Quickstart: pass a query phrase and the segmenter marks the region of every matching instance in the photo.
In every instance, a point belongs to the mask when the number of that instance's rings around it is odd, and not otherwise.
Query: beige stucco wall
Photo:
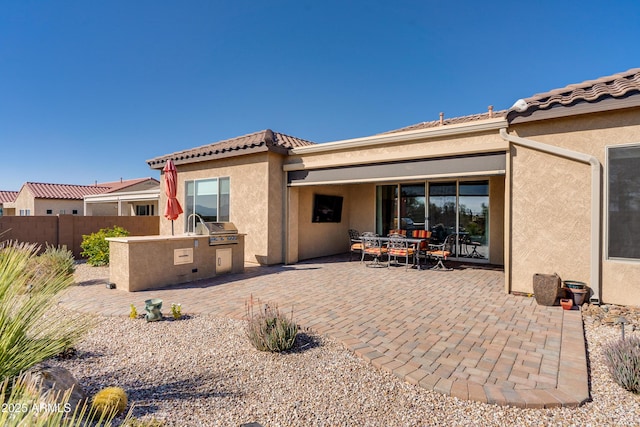
[[[489,178],[489,199],[490,203],[489,212],[489,242],[490,246],[489,259],[490,264],[504,265],[505,261],[504,253],[505,211],[505,176],[493,176]]]
[[[65,214],[69,215],[73,214],[73,210],[77,210],[76,215],[84,215],[84,204],[82,200],[71,200],[49,199],[34,199],[34,210],[32,210],[32,215],[52,215]],[[52,210],[52,214],[46,214],[48,209]]]
[[[348,229],[354,228],[360,231],[373,231],[375,227],[375,184],[355,184],[353,185],[330,185],[308,186],[294,188],[290,189],[297,194],[297,227],[293,227],[292,233],[297,233],[297,250],[299,260],[307,259],[348,252]],[[341,223],[312,223],[312,213],[315,194],[342,196],[343,200]]]
[[[191,164],[176,165],[178,176],[178,198],[184,209],[186,188],[185,181],[218,177],[230,177],[230,220],[238,229],[240,233],[246,234],[245,243],[245,261],[271,264],[284,262],[283,253],[283,219],[284,193],[281,155],[264,152],[247,155]],[[164,218],[162,210],[160,221],[160,235],[171,235],[171,221]],[[181,215],[174,223],[175,234],[184,234],[186,215]],[[159,206],[166,206],[166,195],[163,189],[160,194]]]
[[[34,198],[32,194],[25,185],[19,193],[15,201],[15,211],[16,215],[20,215],[20,211],[22,210],[24,211],[29,210],[31,215],[36,215],[35,213]]]
[[[243,247],[244,241],[244,236],[240,235],[236,244],[209,246],[207,236],[156,236],[130,237],[109,239],[110,257],[110,281],[116,284],[116,288],[130,292],[162,288],[170,285],[179,284],[212,277],[221,274],[217,269],[218,250],[231,248],[231,272],[238,273],[244,271]],[[181,255],[188,255],[185,263],[177,263]]]
[[[506,151],[508,144],[501,139],[497,130],[472,134],[452,135],[407,142],[401,142],[361,147],[356,149],[334,150],[327,152],[308,153],[290,156],[285,162],[291,166],[302,165],[306,168],[312,168],[382,162],[397,160],[432,158],[455,155]]]
[[[591,194],[589,165],[515,146],[511,148],[512,175],[510,184],[511,202],[511,269],[510,278],[512,291],[532,292],[532,274],[557,272],[565,280],[578,280],[590,284],[590,210]],[[580,116],[537,123],[516,125],[510,128],[510,132],[526,138],[592,155],[601,162],[603,187],[602,208],[601,240],[598,244],[602,255],[602,288],[600,298],[603,303],[631,305],[640,305],[640,261],[606,260],[606,170],[605,155],[607,146],[640,142],[640,109]]]

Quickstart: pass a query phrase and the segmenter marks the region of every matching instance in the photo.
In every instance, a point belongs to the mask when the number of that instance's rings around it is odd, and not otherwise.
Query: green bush
[[[88,258],[87,262],[93,266],[103,266],[109,264],[109,242],[105,240],[108,237],[119,237],[128,236],[129,232],[123,228],[118,226],[115,226],[111,228],[104,228],[95,233],[88,235],[83,235],[83,239],[81,245],[82,250],[81,255]]]
[[[83,318],[52,310],[57,304],[57,295],[65,289],[73,284],[73,276],[56,269],[44,269],[34,276],[30,270],[37,257],[37,246],[26,244],[12,243],[0,249],[0,381],[13,377],[33,366],[72,347],[91,325]],[[25,294],[25,290],[30,288],[31,292]]]
[[[605,344],[604,349],[605,362],[614,380],[621,386],[627,390],[640,395],[640,336],[634,335],[626,339],[622,339]]]
[[[294,345],[298,330],[297,326],[293,321],[293,309],[290,318],[283,316],[279,311],[277,306],[257,303],[261,308],[257,311],[253,309],[255,305],[252,296],[250,301],[246,303],[247,327],[247,335],[250,341],[255,348],[261,351],[280,352],[291,349]]]

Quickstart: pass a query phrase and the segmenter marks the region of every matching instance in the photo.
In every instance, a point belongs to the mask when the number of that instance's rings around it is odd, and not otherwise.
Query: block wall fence
[[[75,258],[80,259],[82,236],[96,232],[103,228],[109,228],[115,226],[119,226],[129,231],[131,236],[159,235],[160,216],[86,216],[59,215],[55,216],[0,216],[0,242],[11,241],[34,243],[41,245],[65,246],[68,250],[72,251]]]

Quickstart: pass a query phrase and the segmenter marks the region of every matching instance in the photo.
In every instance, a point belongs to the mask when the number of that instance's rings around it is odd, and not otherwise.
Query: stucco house
[[[0,191],[0,216],[6,215],[10,216],[15,214],[15,201],[18,195],[18,191]]]
[[[157,212],[157,207],[159,195],[159,181],[154,178],[140,178],[135,179],[89,185],[62,184],[26,182],[17,194],[11,206],[14,215],[23,216],[74,215],[136,215],[136,204],[142,204],[154,206],[148,210]],[[123,209],[118,201],[124,197],[125,193],[134,196],[126,201],[128,209]],[[146,194],[151,190],[154,194],[154,198],[149,201]],[[89,203],[84,199],[89,198]],[[137,194],[142,191],[142,195]]]
[[[591,301],[640,306],[640,246],[640,169],[640,68],[518,100],[508,111],[489,111],[469,116],[425,122],[377,135],[319,144],[268,130],[147,160],[150,167],[159,170],[172,158],[178,170],[178,197],[188,214],[207,208],[208,221],[232,221],[242,233],[246,233],[245,260],[265,264],[286,263],[348,251],[347,233],[350,228],[384,234],[395,228],[432,230],[436,239],[447,234],[473,238],[478,255],[470,259],[466,250],[452,256],[466,261],[505,265],[505,292],[532,292],[532,278],[535,273],[558,273],[563,279],[585,281],[592,289]],[[160,234],[170,234],[170,221],[161,221]],[[176,228],[186,230],[186,214],[176,220]],[[167,198],[160,193],[161,207]]]

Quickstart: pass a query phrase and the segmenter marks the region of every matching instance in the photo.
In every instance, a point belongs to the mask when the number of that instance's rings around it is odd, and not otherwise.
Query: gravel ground
[[[117,318],[100,318],[96,327],[78,346],[75,358],[52,362],[70,370],[90,395],[105,386],[122,386],[129,394],[130,401],[135,403],[134,416],[138,418],[163,420],[165,426],[237,426],[255,421],[263,426],[532,426],[640,426],[640,397],[624,390],[611,379],[602,358],[602,344],[620,336],[620,328],[604,321],[601,309],[585,311],[585,326],[591,372],[592,400],[578,408],[561,408],[537,410],[496,406],[460,400],[405,383],[392,375],[374,368],[347,351],[336,340],[307,333],[301,334],[295,351],[283,355],[256,351],[246,339],[242,321],[206,316],[195,316],[180,320],[148,323],[141,319]],[[627,327],[627,334],[640,334],[631,327]]]

